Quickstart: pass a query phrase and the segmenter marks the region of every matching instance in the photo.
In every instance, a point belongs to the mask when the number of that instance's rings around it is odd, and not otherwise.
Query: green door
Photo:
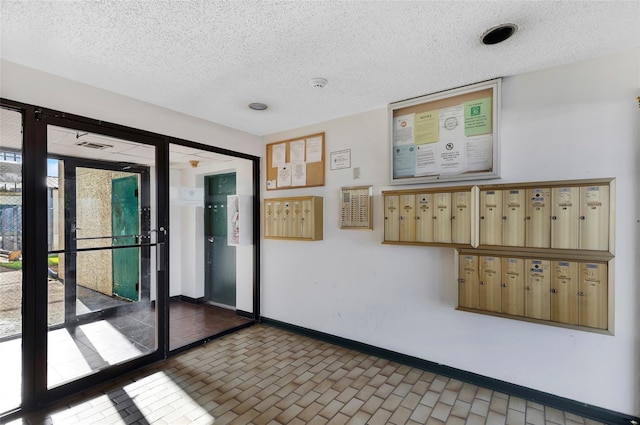
[[[133,245],[138,242],[139,227],[138,180],[137,176],[112,179],[112,226],[113,246]],[[112,251],[113,294],[120,297],[134,301],[138,301],[140,252],[138,248],[113,249]]]
[[[213,303],[236,307],[236,252],[234,246],[229,246],[227,242],[227,195],[236,194],[236,173],[227,173],[205,177],[205,298]]]

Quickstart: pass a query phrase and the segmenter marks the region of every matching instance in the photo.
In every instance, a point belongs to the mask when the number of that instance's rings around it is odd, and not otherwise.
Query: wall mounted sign
[[[489,81],[390,104],[388,109],[390,134],[389,138],[390,184],[406,184],[499,178],[500,91],[501,79]]]

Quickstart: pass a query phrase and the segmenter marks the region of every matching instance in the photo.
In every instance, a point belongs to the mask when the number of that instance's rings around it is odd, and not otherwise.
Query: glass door
[[[156,154],[153,146],[63,127],[49,125],[47,129],[48,169],[47,177],[51,207],[48,222],[49,243],[48,250],[47,308],[48,322],[47,347],[47,388],[52,389],[117,365],[155,352],[158,348],[156,322],[155,233],[152,228],[156,210],[155,197],[152,190]]]
[[[234,329],[251,324],[257,316],[255,307],[256,255],[252,221],[254,192],[254,163],[249,160],[173,143],[169,145],[170,217],[170,261],[169,350],[183,349]],[[232,240],[234,229],[242,234],[242,240]]]
[[[0,360],[0,374],[2,381],[0,388],[0,415],[21,405],[22,370],[22,295],[23,291],[22,226],[22,156],[23,152],[22,113],[2,108],[0,112]]]

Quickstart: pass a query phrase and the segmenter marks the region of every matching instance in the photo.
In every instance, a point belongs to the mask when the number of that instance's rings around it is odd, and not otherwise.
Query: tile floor
[[[10,424],[214,424],[413,424],[473,424],[594,425],[599,423],[572,414],[480,387],[263,325],[254,325],[173,357],[166,361],[133,373],[101,387],[76,396],[46,410],[15,420]]]

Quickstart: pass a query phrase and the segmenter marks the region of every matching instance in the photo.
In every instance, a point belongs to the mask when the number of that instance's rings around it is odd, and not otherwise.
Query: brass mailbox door
[[[502,245],[502,191],[498,190],[480,191],[480,245]]]
[[[578,243],[579,187],[560,187],[552,189],[552,205],[551,228],[551,247],[565,249],[578,249]]]
[[[597,250],[606,251],[609,247],[609,186],[588,186],[580,188],[579,241],[579,249],[590,250]]]
[[[525,316],[527,317],[546,320],[550,320],[550,262],[546,260],[530,260],[528,258],[525,262],[526,273],[525,292]]]
[[[452,204],[451,229],[451,243],[467,244],[471,244],[471,192],[466,191],[464,192],[454,192],[452,195]]]
[[[384,198],[385,220],[384,225],[384,241],[399,241],[399,218],[400,214],[399,209],[399,195],[385,195]]]
[[[581,263],[579,275],[580,276],[578,297],[579,307],[579,325],[602,329],[607,329],[607,307],[608,303],[607,296],[608,290],[607,265],[603,263]]]
[[[451,243],[451,193],[434,193],[435,212],[433,222],[434,242],[445,243]]]
[[[578,265],[576,262],[562,261],[553,261],[551,264],[551,320],[558,322],[570,324],[578,324]]]
[[[502,313],[520,316],[524,316],[525,311],[524,300],[524,260],[517,258],[502,258],[502,262],[501,309]]]
[[[415,198],[415,194],[405,194],[400,196],[399,236],[399,240],[405,242],[412,242],[416,240]]]
[[[417,208],[416,215],[416,241],[421,242],[433,242],[433,217],[434,213],[433,208],[433,194],[429,193],[424,193],[415,195]]]
[[[502,245],[509,246],[518,246],[523,247],[525,244],[525,207],[526,191],[522,189],[503,190],[503,213],[502,236]]]
[[[527,189],[526,194],[527,199],[526,208],[525,242],[527,247],[532,247],[549,248],[551,244],[551,192],[549,188],[535,188],[531,189]]]
[[[459,258],[459,306],[467,308],[478,309],[479,307],[479,285],[478,262],[478,257],[474,255],[461,255]]]
[[[501,312],[501,259],[498,257],[480,256],[480,263],[479,308],[482,310],[497,312]]]
[[[291,236],[295,238],[300,238],[302,235],[302,229],[303,223],[302,216],[303,218],[302,206],[302,202],[299,200],[292,200],[291,203]]]

